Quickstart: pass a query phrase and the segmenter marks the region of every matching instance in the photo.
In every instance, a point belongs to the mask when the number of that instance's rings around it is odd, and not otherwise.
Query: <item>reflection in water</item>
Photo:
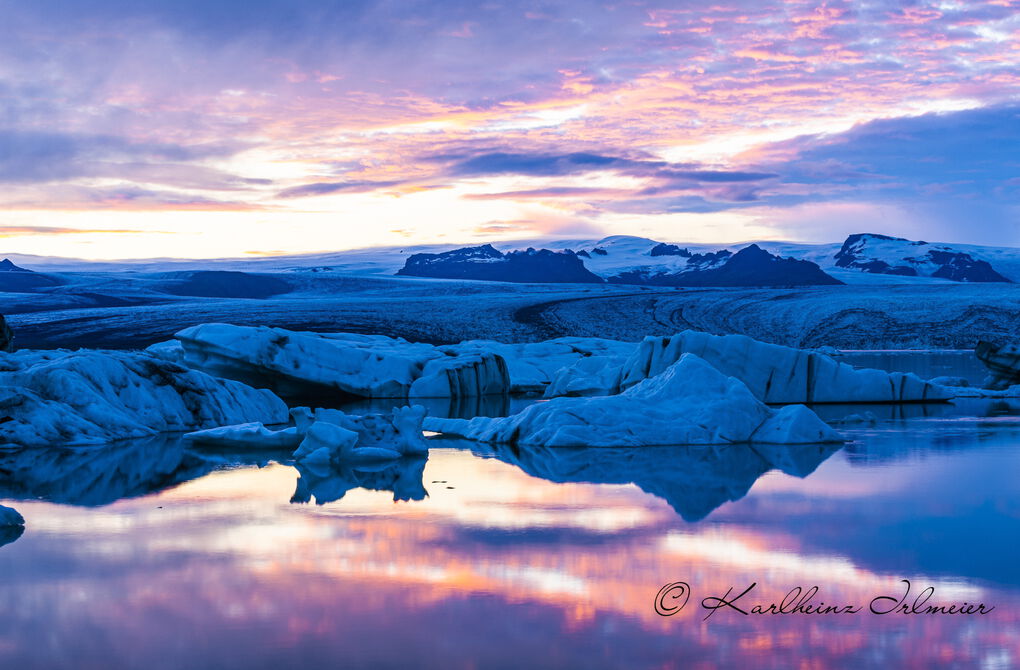
[[[185,448],[179,435],[163,435],[94,447],[65,447],[0,449],[0,497],[21,500],[43,500],[70,505],[93,506],[107,505],[121,499],[146,495],[203,476],[220,467],[245,464],[263,466],[272,455],[263,450],[250,455],[224,452],[197,452]]]
[[[21,537],[25,530],[24,526],[0,526],[0,547],[12,543]]]
[[[473,442],[462,442],[477,453],[489,455],[519,467],[529,474],[553,482],[584,482],[600,484],[632,484],[664,500],[687,522],[701,521],[722,504],[742,498],[760,476],[774,468],[795,476],[804,477],[814,471],[821,462],[840,449],[842,445],[745,445],[630,448],[569,448],[519,447],[515,445],[479,445]],[[460,443],[442,438],[436,442],[454,445]]]
[[[307,503],[314,497],[316,504],[320,505],[341,500],[349,491],[359,488],[372,491],[393,491],[393,501],[423,501],[428,495],[422,480],[427,456],[406,456],[397,460],[380,464],[336,467],[328,465],[308,464],[301,462],[294,464],[299,474],[296,489],[290,502]]]
[[[848,429],[849,448],[777,447],[535,450],[443,448],[439,439],[427,458],[407,459],[378,468],[314,472],[237,455],[182,451],[177,443],[120,445],[117,449],[2,454],[3,497],[17,497],[30,532],[0,549],[0,667],[80,668],[369,667],[678,667],[717,668],[1015,667],[1020,659],[1020,544],[1019,424],[985,416],[954,415],[901,419]],[[997,607],[988,617],[747,616],[721,611],[705,622],[695,602],[755,582],[758,600],[777,603],[793,586],[819,584],[824,602],[858,603],[899,591],[901,578],[936,587],[940,602],[985,602]],[[655,615],[651,601],[664,582],[687,580],[695,592],[688,607],[671,619]]]
[[[343,411],[354,414],[389,413],[394,407],[410,404],[424,406],[431,417],[469,419],[477,416],[502,417],[518,412],[529,404],[535,402],[536,398],[502,395],[488,395],[484,396],[469,396],[454,398],[417,398],[413,400],[389,399],[358,399],[343,403],[340,407]],[[313,401],[310,406],[322,406]]]

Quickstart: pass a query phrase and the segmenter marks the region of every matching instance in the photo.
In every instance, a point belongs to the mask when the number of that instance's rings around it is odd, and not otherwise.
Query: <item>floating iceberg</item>
[[[558,398],[530,406],[520,413],[506,418],[443,419],[426,418],[422,426],[427,430],[488,442],[557,447],[600,446],[701,445],[764,442],[791,444],[842,442],[842,437],[804,406],[788,406],[776,412],[756,398],[741,381],[723,374],[697,356],[687,353],[660,374],[644,380],[618,395],[592,398]]]
[[[291,413],[299,433],[304,435],[315,423],[325,423],[335,425],[355,434],[357,445],[384,445],[404,454],[428,452],[428,447],[422,436],[422,422],[425,416],[425,408],[418,406],[392,408],[392,412],[387,414],[354,415],[335,409],[323,409],[295,408]]]
[[[614,362],[621,363],[635,350],[635,343],[597,338],[563,337],[542,342],[513,344],[484,340],[474,340],[438,347],[442,351],[460,354],[495,354],[506,360],[511,384],[510,392],[543,392],[553,381],[561,369],[589,361],[597,363],[600,368]],[[565,391],[556,395],[572,394]]]
[[[947,400],[952,397],[951,393],[912,374],[855,368],[823,354],[760,342],[742,335],[719,336],[688,330],[674,336],[645,338],[622,370],[620,388],[625,389],[664,370],[686,353],[696,354],[724,374],[738,378],[761,400],[770,404],[812,403],[845,403],[926,402]]]
[[[15,526],[23,526],[25,521],[21,514],[11,508],[0,505],[0,528]]]
[[[222,447],[251,449],[249,448],[294,450],[300,443],[302,438],[295,427],[279,430],[272,430],[268,428],[261,422],[252,422],[236,425],[226,426],[188,433],[183,436],[186,441],[203,445]]]
[[[769,404],[818,403],[873,403],[938,402],[954,397],[954,392],[910,374],[868,369],[858,369],[818,352],[764,343],[742,335],[719,336],[689,330],[673,336],[645,338],[624,362],[588,360],[560,370],[546,392],[546,396],[612,394],[628,388],[663,371],[687,353],[695,354],[723,373],[740,379],[761,400]]]
[[[985,388],[992,390],[1005,390],[1020,383],[1020,345],[1014,344],[997,344],[986,341],[979,341],[975,349],[976,356],[990,372],[984,383]]]
[[[0,355],[0,444],[28,446],[98,444],[123,438],[140,437],[166,431],[179,431],[256,421],[271,423],[287,421],[287,409],[284,403],[269,391],[253,389],[241,383],[219,379],[143,353],[111,351],[22,351]]]
[[[236,326],[224,324],[205,324],[183,330],[175,335],[183,347],[185,364],[211,373],[273,388],[284,394],[294,394],[312,390],[330,389],[354,396],[369,398],[459,397],[506,393],[511,388],[506,364],[498,355],[486,353],[461,355],[453,351],[447,352],[429,344],[411,343],[399,338],[345,333],[324,334],[289,331],[277,328]]]

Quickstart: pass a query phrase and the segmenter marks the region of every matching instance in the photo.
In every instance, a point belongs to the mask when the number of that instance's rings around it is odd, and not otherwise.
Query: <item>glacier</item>
[[[236,381],[223,380],[143,353],[96,350],[21,351],[0,354],[0,444],[26,446],[99,444],[124,438],[141,437],[167,431],[182,431],[255,421],[276,423],[287,421],[287,406],[270,391],[254,389]]]
[[[739,380],[725,375],[697,356],[686,353],[659,374],[641,381],[619,395],[589,398],[557,398],[530,406],[518,414],[504,418],[478,417],[470,420],[426,418],[422,424],[425,430],[486,442],[552,447],[607,446],[705,445],[763,442],[802,444],[841,442],[841,436],[803,405],[793,405],[777,410],[770,409]]]

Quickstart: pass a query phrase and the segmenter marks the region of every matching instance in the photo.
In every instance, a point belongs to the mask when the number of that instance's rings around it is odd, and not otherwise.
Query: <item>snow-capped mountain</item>
[[[586,269],[580,258],[572,252],[528,249],[523,251],[500,252],[489,244],[477,247],[462,248],[440,253],[421,253],[410,256],[397,275],[454,279],[471,279],[525,283],[602,283],[603,279]]]
[[[995,270],[989,262],[975,258],[969,254],[944,244],[934,244],[875,234],[855,234],[849,236],[839,251],[834,255],[835,265],[840,268],[857,269],[870,273],[906,276],[923,276],[962,282],[1011,282],[1007,278]]]
[[[725,250],[704,253],[639,238],[607,238],[588,248],[553,251],[547,249],[501,252],[490,245],[458,249],[438,254],[414,254],[397,274],[406,276],[520,282],[565,283],[602,283],[663,286],[776,286],[827,285],[843,283],[825,274],[815,263],[775,256],[752,244],[735,253]]]

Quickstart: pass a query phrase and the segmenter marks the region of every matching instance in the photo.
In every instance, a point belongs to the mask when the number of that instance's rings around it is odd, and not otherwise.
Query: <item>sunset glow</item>
[[[241,11],[223,2],[95,2],[0,2],[0,235],[8,252],[93,258],[236,256],[332,250],[367,246],[624,233],[695,242],[731,242],[761,237],[828,242],[870,227],[911,238],[1019,245],[1020,169],[1016,158],[1020,132],[1020,1],[729,1],[721,3],[574,3],[254,2]]]

